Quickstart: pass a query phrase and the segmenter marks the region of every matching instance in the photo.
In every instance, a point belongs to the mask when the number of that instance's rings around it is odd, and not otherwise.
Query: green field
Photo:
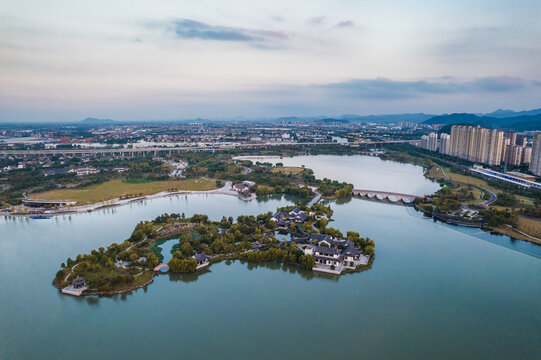
[[[277,167],[272,169],[272,172],[277,173],[279,173],[287,175],[297,175],[301,173],[304,169],[305,168],[299,167],[285,166],[287,167]]]
[[[541,221],[526,218],[518,216],[518,230],[531,236],[537,239],[534,239],[517,232],[513,228],[506,226],[500,226],[496,228],[497,231],[503,234],[520,239],[533,242],[541,245],[541,241],[539,239],[541,239]]]
[[[170,190],[180,190],[199,191],[216,189],[216,182],[204,179],[186,179],[182,180],[151,181],[143,182],[132,182],[120,180],[111,180],[101,184],[92,185],[84,188],[76,189],[60,189],[30,195],[37,199],[58,200],[66,200],[75,201],[80,205],[95,203],[122,197],[134,197],[153,194]]]

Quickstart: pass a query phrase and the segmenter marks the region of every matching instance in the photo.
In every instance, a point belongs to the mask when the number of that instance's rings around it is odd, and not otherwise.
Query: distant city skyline
[[[0,122],[77,121],[86,117],[109,118],[122,121],[244,117],[249,118],[359,114],[490,112],[497,109],[526,110],[541,107],[541,1],[512,1],[419,1],[414,4],[404,1],[369,2],[361,1],[276,1],[270,2],[214,1],[94,1],[90,3],[23,1],[6,0],[0,6]]]

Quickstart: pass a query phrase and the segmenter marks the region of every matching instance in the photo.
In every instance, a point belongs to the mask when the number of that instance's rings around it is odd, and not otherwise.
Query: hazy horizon
[[[533,0],[517,2],[500,0],[471,2],[463,0],[452,2],[419,1],[414,4],[398,0],[381,3],[358,1],[305,1],[243,2],[236,0],[225,3],[213,0],[196,2],[159,0],[151,3],[143,1],[96,1],[84,4],[67,1],[48,2],[7,0],[0,3],[0,122],[74,122],[89,117],[114,119],[120,121],[168,121],[198,118],[210,119],[333,116],[344,114],[370,115],[412,113],[442,114],[459,112],[488,113],[498,109],[527,110],[541,107],[541,2]]]

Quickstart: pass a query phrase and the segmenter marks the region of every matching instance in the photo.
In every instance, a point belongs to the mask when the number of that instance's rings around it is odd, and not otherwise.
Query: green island
[[[74,259],[69,258],[62,264],[53,281],[54,286],[71,295],[95,295],[123,293],[142,287],[152,282],[155,275],[164,270],[179,273],[192,273],[224,260],[238,260],[250,262],[275,262],[296,265],[308,270],[334,275],[364,271],[371,268],[374,260],[375,241],[361,237],[358,232],[348,231],[345,236],[337,229],[327,226],[333,213],[330,207],[319,204],[280,207],[274,215],[270,212],[256,216],[240,216],[236,219],[223,217],[220,221],[210,221],[207,215],[197,214],[186,218],[184,214],[164,214],[151,221],[139,222],[128,240],[119,244],[114,243],[106,248],[100,247],[89,254],[79,255]],[[160,263],[163,258],[159,244],[172,239],[178,239],[178,243],[173,246],[173,255],[167,264]],[[290,235],[290,241],[280,241],[275,237],[278,233]]]

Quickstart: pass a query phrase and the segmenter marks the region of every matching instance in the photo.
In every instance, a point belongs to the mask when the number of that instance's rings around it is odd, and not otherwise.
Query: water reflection
[[[349,197],[339,198],[341,199],[336,199],[335,203],[338,205],[341,205],[346,204],[350,202],[351,202],[352,198],[351,196],[347,196]]]
[[[252,262],[240,260],[227,260],[222,263],[227,266],[229,266],[236,263],[244,265],[250,271],[261,269],[273,270],[295,275],[299,275],[306,280],[311,280],[315,278],[337,282],[339,280],[340,276],[332,274],[322,273],[307,270],[299,266],[272,261],[262,262]],[[206,268],[199,270],[194,273],[178,273],[168,272],[164,274],[157,274],[156,277],[167,276],[170,282],[181,282],[188,283],[195,282],[202,276],[213,273],[213,267],[217,267],[218,263]]]
[[[169,281],[176,282],[182,282],[187,283],[196,282],[199,278],[201,276],[208,274],[212,272],[210,268],[208,267],[203,269],[199,270],[194,273],[175,273],[171,272],[165,273],[169,276]]]
[[[281,263],[279,262],[274,262],[270,261],[266,262],[252,262],[242,261],[238,260],[241,264],[245,264],[247,269],[251,271],[259,269],[280,270],[287,273],[291,274],[300,275],[303,279],[310,280],[314,278],[320,278],[326,280],[338,281],[339,277],[338,275],[329,274],[310,271],[295,265]]]
[[[86,296],[88,297],[85,297],[87,304],[95,307],[99,306],[99,302],[100,302],[98,297],[90,296]]]

